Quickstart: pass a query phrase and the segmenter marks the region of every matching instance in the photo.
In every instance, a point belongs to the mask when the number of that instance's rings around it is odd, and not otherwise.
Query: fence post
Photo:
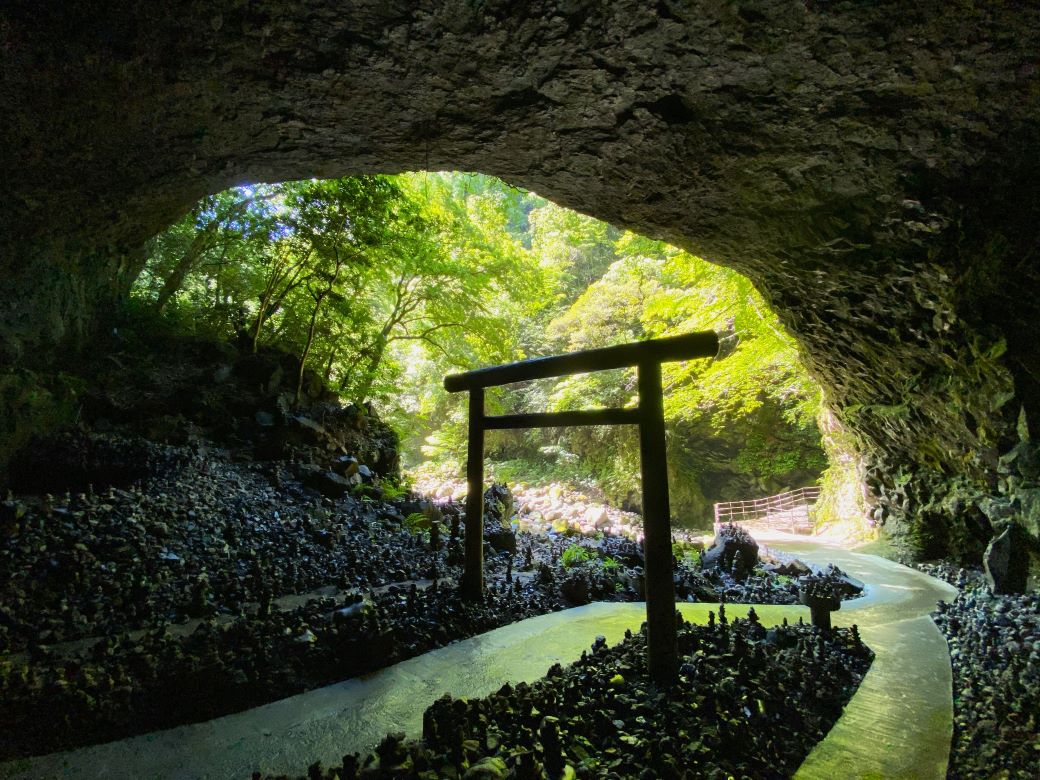
[[[467,487],[464,556],[464,569],[460,588],[462,599],[473,602],[482,600],[484,591],[483,552],[483,504],[484,406],[484,388],[474,388],[469,391],[468,447],[467,454]]]
[[[645,584],[647,608],[647,642],[648,664],[651,677],[659,686],[670,686],[677,680],[678,668],[677,631],[672,559],[663,398],[660,362],[646,362],[638,364],[638,384],[640,417],[639,428],[644,530]]]

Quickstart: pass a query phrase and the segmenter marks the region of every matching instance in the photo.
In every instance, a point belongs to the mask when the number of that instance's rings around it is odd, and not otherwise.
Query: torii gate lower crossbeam
[[[493,429],[632,424],[639,425],[648,638],[648,667],[652,678],[660,685],[670,685],[676,680],[678,663],[667,470],[661,363],[716,356],[719,340],[714,332],[702,332],[518,362],[445,377],[444,386],[450,392],[469,391],[466,522],[464,571],[460,590],[464,600],[479,601],[484,593],[483,535],[484,431]],[[530,380],[634,366],[638,372],[639,407],[635,409],[605,409],[564,412],[489,416],[484,413],[484,388]]]

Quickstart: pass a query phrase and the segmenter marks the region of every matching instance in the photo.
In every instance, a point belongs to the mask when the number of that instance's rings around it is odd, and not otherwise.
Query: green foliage
[[[708,329],[719,332],[723,346],[718,360],[668,364],[664,368],[672,508],[685,525],[702,526],[711,520],[710,503],[775,492],[815,481],[825,464],[816,423],[821,394],[798,360],[798,348],[748,279],[659,241],[628,233],[482,175],[419,173],[240,187],[210,197],[154,241],[152,256],[134,291],[135,304],[195,333],[235,339],[253,349],[269,343],[300,355],[299,393],[325,385],[355,402],[371,402],[401,433],[406,466],[425,458],[457,467],[464,461],[467,413],[464,394],[449,395],[441,389],[444,374],[505,361]],[[487,437],[495,478],[516,481],[556,480],[599,487],[613,503],[639,503],[639,444],[633,429],[592,427],[561,430],[501,431]],[[622,370],[488,389],[485,407],[491,413],[633,406],[636,402],[634,370]]]
[[[415,513],[410,513],[405,519],[404,524],[407,529],[413,533],[418,533],[422,531],[429,531],[432,525],[432,519],[422,512]]]
[[[601,565],[605,573],[612,573],[620,569],[620,565],[617,560],[609,556],[606,556],[601,561]]]
[[[380,482],[380,487],[384,498],[388,500],[397,500],[405,497],[409,493],[410,489],[407,483],[403,481],[398,485],[389,480],[384,480]]]
[[[820,402],[819,391],[800,364],[796,346],[748,279],[663,243],[614,229],[547,203],[530,213],[531,247],[551,289],[542,293],[543,307],[529,314],[540,326],[518,325],[515,330],[526,354],[550,354],[708,329],[719,331],[723,344],[720,359],[665,365],[666,411],[673,510],[691,526],[709,522],[711,502],[771,493],[814,482],[826,463],[815,421]],[[516,479],[595,482],[614,503],[639,501],[639,457],[637,436],[625,428],[594,428],[505,432],[488,437],[488,454]],[[547,380],[491,393],[487,404],[499,412],[629,406],[636,404],[634,369]],[[462,443],[464,414],[451,421],[456,442]]]
[[[821,431],[828,464],[821,477],[821,495],[813,510],[812,517],[814,525],[818,530],[828,528],[831,532],[852,540],[866,541],[875,535],[868,518],[869,513],[864,486],[863,466],[855,441],[835,415],[821,409],[818,422]],[[902,486],[908,477],[901,475],[895,475],[896,484]]]
[[[516,212],[516,202],[490,193],[461,196],[456,177],[434,174],[371,176],[319,181],[312,180],[234,189],[209,198],[154,241],[152,257],[135,286],[134,298],[196,334],[237,339],[255,349],[268,342],[301,355],[301,387],[307,370],[355,402],[376,401],[401,424],[437,413],[443,399],[424,409],[425,393],[407,391],[427,387],[446,371],[514,357],[509,314],[523,310],[539,285],[540,269],[524,264],[524,249],[508,232],[507,204]]]
[[[565,568],[569,568],[581,565],[591,560],[593,557],[587,549],[577,544],[571,544],[563,552],[561,556],[561,563]]]
[[[699,545],[687,542],[678,541],[672,543],[672,552],[674,557],[680,560],[686,559],[691,561],[698,562],[703,549]]]

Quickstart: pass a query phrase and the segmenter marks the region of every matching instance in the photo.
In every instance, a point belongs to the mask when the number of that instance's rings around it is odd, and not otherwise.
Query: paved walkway
[[[643,605],[599,603],[527,620],[448,646],[365,677],[329,686],[223,718],[92,747],[0,765],[0,778],[160,778],[166,780],[249,777],[252,771],[299,774],[316,759],[335,765],[344,753],[370,750],[388,730],[420,736],[422,712],[442,693],[468,697],[486,696],[506,682],[534,681],[555,662],[570,663],[602,633],[611,644],[621,639],[626,628],[636,630],[644,618]],[[814,562],[832,561],[869,584],[867,596],[833,615],[836,625],[859,623],[865,641],[878,653],[874,664],[831,734],[810,755],[798,775],[807,778],[901,777],[944,778],[952,721],[949,660],[942,638],[927,616],[938,598],[952,598],[952,589],[927,576],[882,559],[809,544],[780,542],[772,545]],[[809,616],[806,608],[755,606],[765,625]],[[679,606],[690,621],[705,622],[712,604],[684,604]],[[730,616],[744,615],[746,607],[726,605]]]
[[[813,750],[796,775],[797,780],[876,779],[945,780],[952,733],[952,674],[946,641],[928,615],[939,600],[953,601],[957,589],[925,574],[876,556],[859,554],[807,541],[766,543],[817,565],[832,562],[868,584],[866,597],[845,603],[831,618],[834,625],[859,625],[863,641],[876,652],[874,663],[834,728]]]
[[[421,736],[423,710],[446,691],[457,697],[480,697],[498,690],[504,682],[535,681],[555,663],[571,663],[601,634],[612,644],[622,640],[626,628],[637,630],[645,617],[644,604],[595,603],[513,624],[431,652],[367,676],[322,688],[226,717],[96,746],[0,765],[0,778],[163,778],[169,780],[249,778],[253,770],[301,774],[314,760],[337,764],[344,753],[369,751],[389,731],[402,731],[411,736]],[[808,621],[808,610],[801,607],[755,607],[763,624],[774,624],[803,615]],[[681,604],[687,619],[705,622],[713,604]],[[746,616],[746,607],[726,606],[729,616]]]

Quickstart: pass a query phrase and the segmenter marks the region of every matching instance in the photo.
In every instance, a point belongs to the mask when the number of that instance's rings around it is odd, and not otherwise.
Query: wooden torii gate
[[[639,427],[643,515],[647,621],[648,665],[651,676],[658,684],[669,685],[676,679],[678,662],[662,384],[661,363],[716,356],[719,342],[715,332],[700,332],[512,363],[445,377],[444,386],[450,392],[469,391],[465,554],[461,593],[464,600],[479,601],[484,594],[483,538],[484,438],[485,430],[575,426],[633,424]],[[491,416],[484,413],[484,388],[530,380],[637,366],[639,407]]]

